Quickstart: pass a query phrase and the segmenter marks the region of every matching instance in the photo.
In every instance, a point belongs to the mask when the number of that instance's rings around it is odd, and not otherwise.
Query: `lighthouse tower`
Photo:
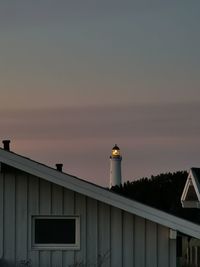
[[[112,149],[112,153],[110,157],[110,188],[117,185],[120,186],[121,182],[121,162],[122,158],[120,154],[120,150],[116,143],[115,145]]]

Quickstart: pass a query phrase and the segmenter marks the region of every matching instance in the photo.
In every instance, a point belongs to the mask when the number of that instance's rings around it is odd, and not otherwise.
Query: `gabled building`
[[[200,208],[200,168],[191,168],[186,182],[184,188],[181,198],[182,207],[185,208]]]
[[[0,175],[0,266],[62,267],[76,266],[85,267],[172,267],[177,266],[177,254],[180,258],[180,239],[176,237],[182,235],[200,239],[200,226],[151,207],[123,197],[108,190],[62,172],[61,168],[54,169],[27,158],[14,153],[10,151],[8,143],[4,141],[4,149],[0,149],[0,164],[1,168]]]

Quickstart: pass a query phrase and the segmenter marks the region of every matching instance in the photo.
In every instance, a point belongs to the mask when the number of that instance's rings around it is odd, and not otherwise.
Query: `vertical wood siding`
[[[176,240],[169,240],[169,229],[157,224],[108,205],[51,183],[30,175],[17,171],[8,171],[0,173],[0,257],[6,262],[7,266],[13,266],[23,260],[31,260],[31,267],[67,267],[71,266],[92,267],[176,267]],[[32,235],[31,228],[31,215],[76,215],[80,216],[80,250],[33,250],[31,242]]]
[[[28,203],[27,198],[27,177],[24,175],[19,175],[21,176],[16,176],[16,225],[16,261],[18,262],[22,259],[26,259],[27,257],[27,238],[28,228],[27,207]]]
[[[52,201],[51,214],[56,215],[61,215],[63,210],[63,188],[54,184],[52,184]],[[52,266],[61,267],[62,267],[62,251],[52,251]]]
[[[75,213],[75,193],[72,191],[65,189],[63,189],[63,214],[70,215],[74,215]],[[75,255],[73,250],[68,250],[70,251],[63,251],[63,258],[62,256],[63,261],[63,265],[64,267],[69,265],[69,266],[73,264],[74,263],[74,259]]]
[[[124,212],[123,215],[123,236],[122,234],[123,240],[123,248],[122,246],[123,252],[122,250],[123,258],[123,267],[135,266],[134,265],[134,258],[135,256],[133,244],[134,244],[134,216],[126,212]]]
[[[32,232],[31,231],[31,216],[37,214],[39,214],[39,187],[40,189],[39,183],[39,179],[31,176],[27,178],[28,182],[28,225],[28,248],[27,246],[28,254],[28,260],[30,259],[33,266],[35,267],[39,267],[39,251],[30,249],[32,244],[31,243]]]
[[[81,267],[81,263],[84,266],[86,266],[86,261],[87,253],[86,255],[87,239],[87,219],[86,215],[87,211],[86,198],[85,196],[77,193],[75,193],[75,214],[80,216],[80,250],[75,252],[75,261],[74,261],[77,265],[78,267],[78,263]]]
[[[123,227],[122,222],[122,211],[119,209],[112,207],[111,208],[111,267],[120,266],[122,266],[122,231]]]
[[[157,265],[157,224],[150,221],[146,221],[146,267],[158,266]]]
[[[16,227],[16,192],[15,175],[13,174],[6,174],[4,177],[4,229],[4,238],[3,242],[4,244],[4,248],[3,255],[5,260],[10,264],[11,264],[15,263],[16,257]]]
[[[39,198],[40,199],[39,206],[39,211],[40,215],[47,215],[51,214],[51,204],[52,196],[51,194],[52,184],[44,180],[40,179]],[[51,255],[52,251],[48,250],[43,250],[39,252],[40,262],[41,267],[47,267],[51,266]]]
[[[87,222],[86,226],[87,230],[87,237],[86,256],[87,254],[86,262],[89,264],[97,265],[98,253],[98,247],[97,245],[98,237],[97,233],[98,229],[97,230],[98,225],[97,206],[97,201],[93,199],[89,198],[87,198]]]
[[[145,258],[146,254],[145,243],[145,219],[142,218],[137,216],[136,218],[135,216],[135,227],[134,231],[135,235],[134,234],[135,246],[135,266],[145,267],[146,260]]]
[[[169,234],[169,230],[166,228],[160,225],[158,225],[158,266],[167,267],[169,266],[169,240],[168,238]],[[168,251],[168,253],[165,252]]]
[[[100,267],[110,267],[110,260],[111,248],[110,236],[111,231],[110,226],[111,226],[110,217],[110,206],[107,205],[101,202],[99,202],[98,209],[98,253],[99,265],[102,261],[102,266]]]

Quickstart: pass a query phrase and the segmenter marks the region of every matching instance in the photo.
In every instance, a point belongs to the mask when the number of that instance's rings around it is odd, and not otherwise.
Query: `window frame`
[[[34,250],[79,250],[80,248],[80,216],[73,216],[63,215],[59,216],[55,215],[34,215],[32,216],[31,217],[31,248]],[[35,242],[35,221],[38,219],[51,219],[49,220],[56,219],[74,219],[75,221],[75,243],[65,243],[52,243],[40,244]]]

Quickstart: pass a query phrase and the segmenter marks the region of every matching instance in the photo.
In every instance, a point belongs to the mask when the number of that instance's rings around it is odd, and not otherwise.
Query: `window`
[[[80,249],[80,218],[77,216],[32,216],[32,247],[36,249]]]

